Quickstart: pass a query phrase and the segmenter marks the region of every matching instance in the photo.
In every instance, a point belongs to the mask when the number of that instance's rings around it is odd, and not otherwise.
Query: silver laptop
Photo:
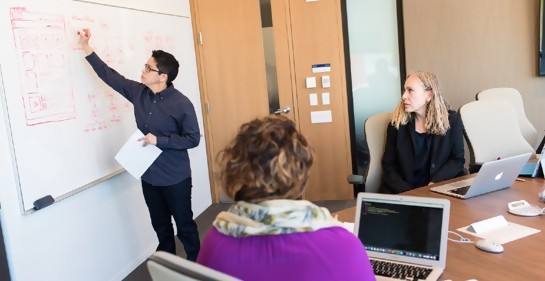
[[[444,271],[446,263],[447,244],[450,208],[450,201],[446,199],[385,194],[363,192],[358,194],[354,233],[362,242],[372,263],[375,275],[378,280],[437,280]],[[397,274],[395,270],[407,273]]]
[[[476,177],[458,181],[434,187],[429,190],[439,193],[459,198],[465,199],[488,193],[502,189],[509,188],[515,181],[523,167],[531,157],[532,153],[523,154],[484,163],[481,167]]]

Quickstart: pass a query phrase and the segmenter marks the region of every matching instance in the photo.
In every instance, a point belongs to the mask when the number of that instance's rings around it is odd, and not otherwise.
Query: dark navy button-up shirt
[[[194,106],[188,98],[171,85],[164,90],[155,94],[144,84],[127,79],[109,67],[94,52],[86,58],[99,77],[107,84],[122,95],[133,104],[137,128],[145,135],[151,133],[157,137],[157,147],[163,151],[159,156],[142,176],[142,180],[155,186],[164,186],[176,184],[191,176],[190,162],[187,149],[195,147],[200,143],[200,132]]]

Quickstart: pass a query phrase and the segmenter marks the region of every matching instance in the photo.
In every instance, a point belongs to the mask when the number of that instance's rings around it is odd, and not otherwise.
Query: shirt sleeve
[[[400,193],[412,189],[411,185],[403,179],[399,166],[399,158],[397,154],[397,136],[398,130],[393,125],[389,124],[387,130],[387,134],[385,148],[382,160],[382,164],[383,172],[382,181],[381,192],[390,193]]]
[[[156,146],[160,148],[177,149],[188,149],[193,148],[199,145],[200,141],[200,131],[195,110],[193,104],[189,101],[186,97],[181,109],[181,113],[176,121],[178,125],[178,133],[163,137],[157,137],[157,142]]]
[[[94,51],[89,56],[85,57],[95,72],[99,77],[103,81],[109,86],[122,95],[128,100],[132,102],[133,100],[133,94],[142,91],[144,85],[140,83],[126,78],[110,67],[103,61],[100,58]]]

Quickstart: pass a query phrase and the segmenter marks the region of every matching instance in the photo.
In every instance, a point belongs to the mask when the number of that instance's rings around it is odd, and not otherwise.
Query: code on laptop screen
[[[443,209],[438,207],[414,205],[409,204],[405,205],[397,203],[363,201],[361,207],[361,212],[358,235],[365,247],[367,251],[434,260],[438,260],[440,254],[442,219]]]

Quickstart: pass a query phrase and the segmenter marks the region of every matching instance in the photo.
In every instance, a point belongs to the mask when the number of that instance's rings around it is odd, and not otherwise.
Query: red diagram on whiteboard
[[[10,11],[12,29],[18,58],[23,102],[26,120],[26,124],[30,126],[50,122],[56,122],[75,118],[75,103],[72,86],[70,82],[70,74],[67,55],[64,19],[63,16],[29,12],[23,7],[12,7]]]

